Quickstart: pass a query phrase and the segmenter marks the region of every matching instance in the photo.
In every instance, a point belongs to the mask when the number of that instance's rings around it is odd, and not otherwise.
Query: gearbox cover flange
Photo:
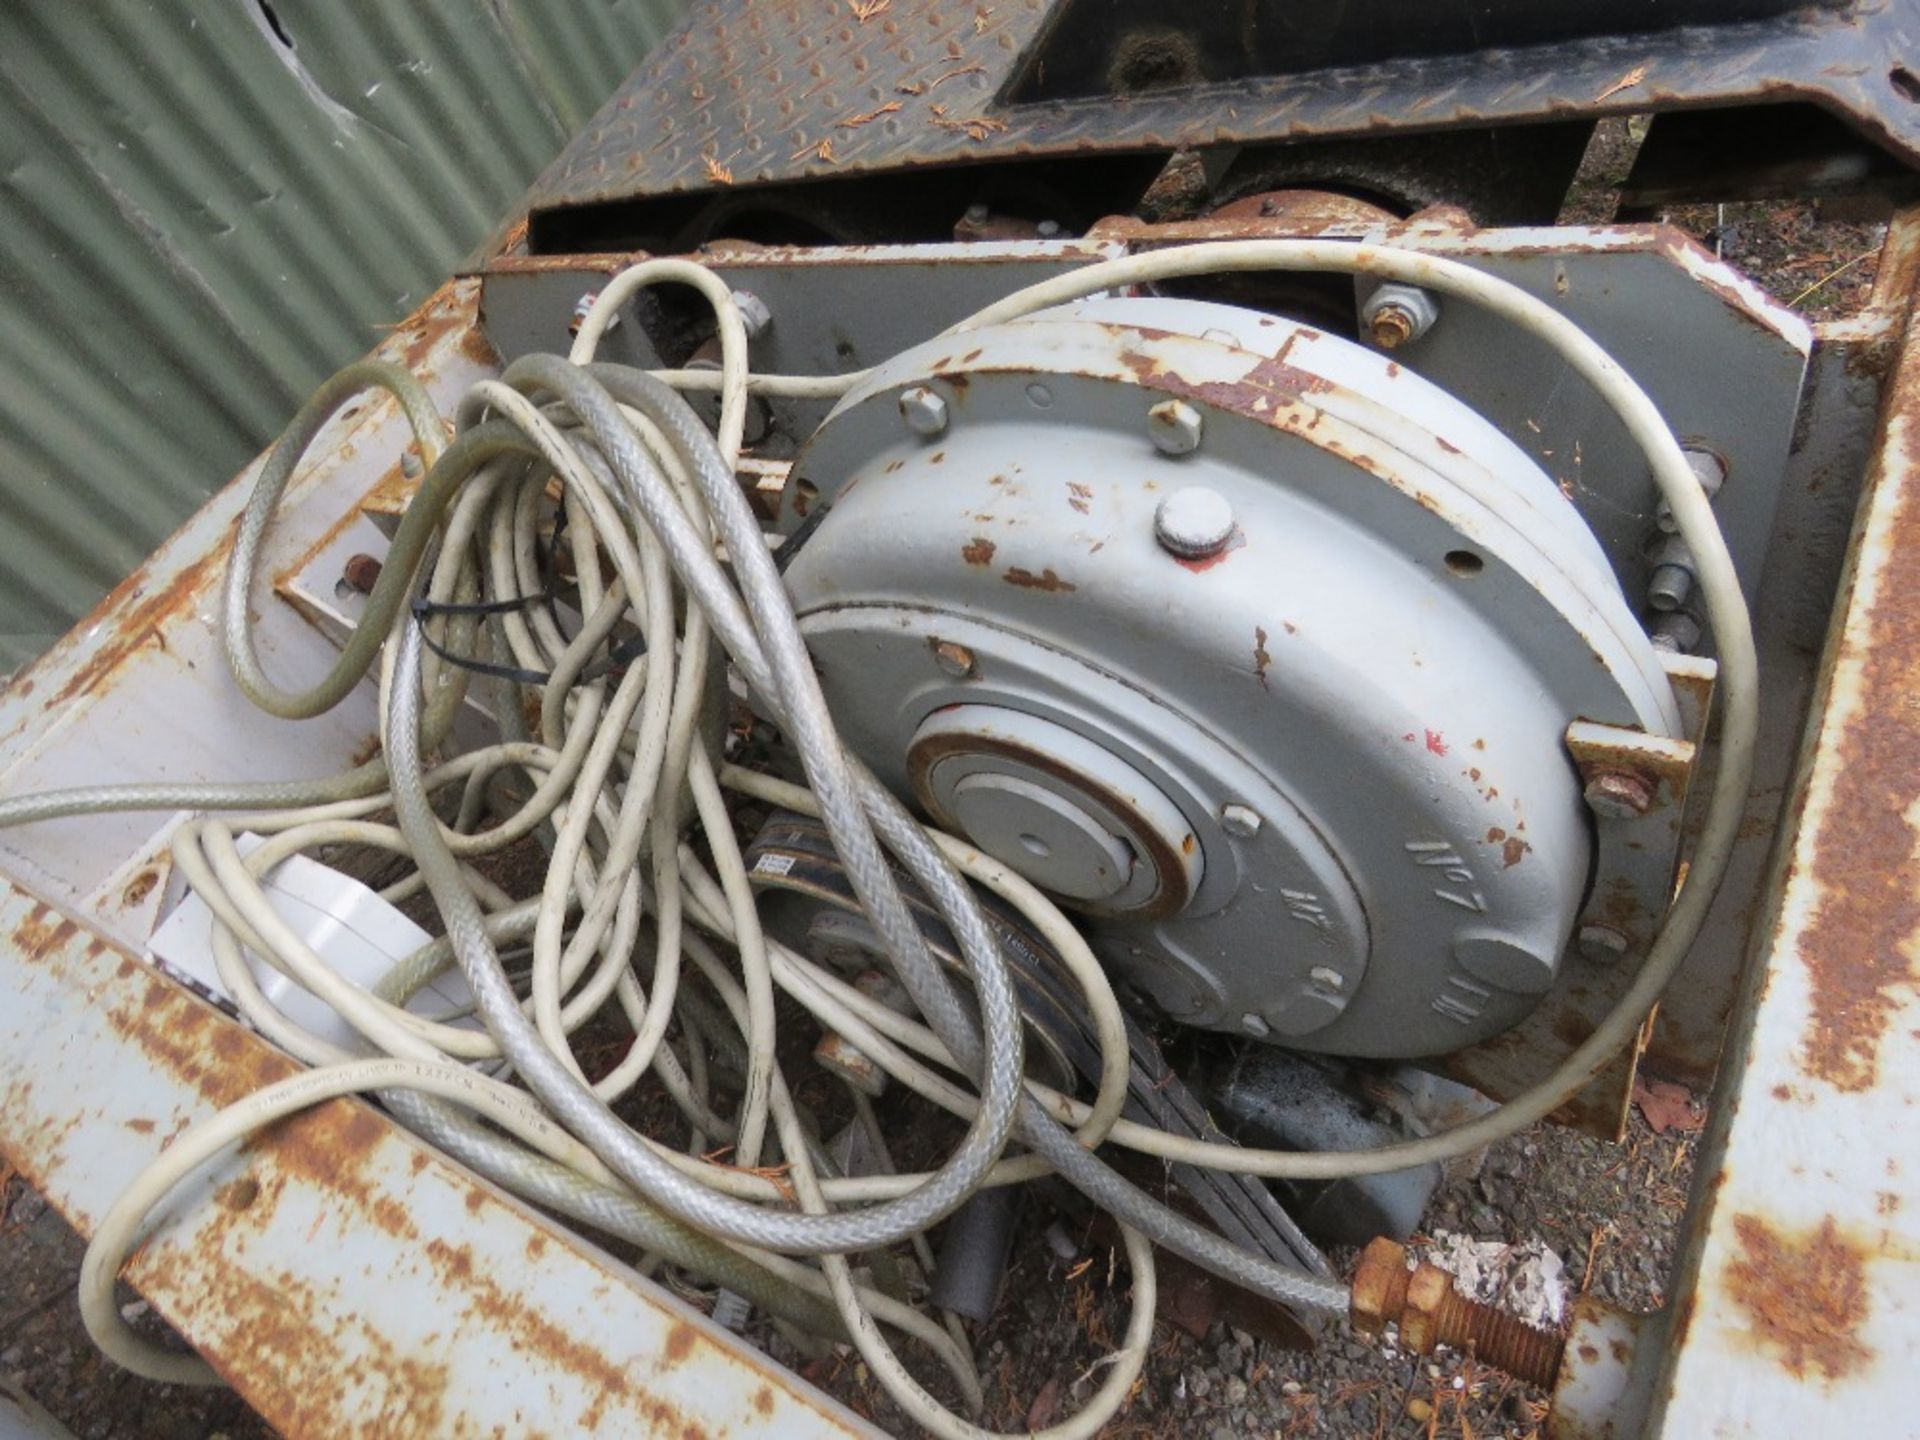
[[[1677,735],[1679,720],[1669,682],[1592,534],[1559,489],[1514,444],[1468,408],[1380,355],[1301,324],[1224,305],[1156,298],[1100,298],[928,342],[870,373],[836,408],[797,461],[785,506],[831,505],[786,569],[796,608],[845,739],[901,795],[1082,912],[1103,961],[1177,1020],[1331,1052],[1380,1057],[1440,1054],[1513,1025],[1553,983],[1591,876],[1592,829],[1562,736],[1573,719]],[[947,424],[930,436],[902,421],[900,394],[938,394]]]

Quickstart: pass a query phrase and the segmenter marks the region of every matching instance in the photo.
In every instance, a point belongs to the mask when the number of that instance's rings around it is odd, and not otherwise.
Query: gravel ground
[[[1539,1433],[1543,1398],[1452,1353],[1421,1360],[1335,1330],[1312,1352],[1281,1348],[1216,1320],[1200,1334],[1162,1320],[1147,1371],[1109,1433],[1116,1436],[1425,1437],[1529,1437]],[[1654,1134],[1636,1110],[1627,1142],[1617,1147],[1545,1127],[1494,1146],[1477,1175],[1449,1184],[1437,1197],[1423,1228],[1515,1242],[1536,1238],[1560,1256],[1570,1294],[1588,1288],[1630,1309],[1659,1307],[1691,1170],[1692,1133]],[[52,1414],[88,1440],[167,1440],[221,1436],[245,1440],[273,1434],[231,1394],[144,1383],[101,1360],[85,1337],[72,1296],[82,1245],[56,1213],[14,1177],[0,1170],[0,1372],[13,1373]],[[1050,1423],[1067,1416],[1098,1382],[1097,1361],[1125,1326],[1127,1275],[1102,1248],[1067,1260],[1032,1242],[1025,1245],[979,1352],[988,1389],[988,1422],[1010,1430]],[[1809,318],[1844,313],[1864,299],[1884,227],[1824,222],[1810,205],[1696,206],[1669,216]],[[1612,216],[1612,192],[1632,159],[1633,122],[1611,121],[1603,127],[1563,219],[1598,223]],[[787,1352],[807,1374],[891,1431],[908,1428],[885,1395],[851,1355],[809,1359]],[[161,1331],[129,1291],[124,1298],[145,1329]]]
[[[1486,1440],[1538,1436],[1545,1398],[1452,1352],[1417,1358],[1334,1327],[1312,1352],[1281,1347],[1216,1320],[1199,1335],[1165,1320],[1156,1325],[1153,1353],[1135,1395],[1106,1433],[1116,1437],[1298,1437]],[[1477,1176],[1450,1183],[1437,1194],[1422,1229],[1513,1242],[1536,1238],[1562,1259],[1568,1300],[1586,1288],[1630,1310],[1660,1307],[1691,1172],[1693,1133],[1654,1134],[1636,1110],[1631,1131],[1620,1147],[1545,1126],[1491,1148]],[[1126,1327],[1128,1282],[1104,1247],[1064,1260],[1029,1233],[979,1355],[989,1395],[986,1422],[1010,1431],[1065,1419],[1100,1382],[1095,1364]],[[899,1411],[853,1355],[801,1367],[846,1402],[890,1431],[909,1432]],[[1332,1257],[1349,1273],[1354,1254]]]

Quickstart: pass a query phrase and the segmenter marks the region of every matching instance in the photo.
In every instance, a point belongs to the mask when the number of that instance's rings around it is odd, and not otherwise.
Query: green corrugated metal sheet
[[[45,648],[271,437],[307,391],[420,301],[512,209],[537,172],[678,18],[686,0],[7,0],[0,4],[0,674]]]

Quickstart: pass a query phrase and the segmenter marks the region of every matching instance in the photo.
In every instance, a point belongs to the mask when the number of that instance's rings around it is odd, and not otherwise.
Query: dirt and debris
[[[1886,235],[1886,224],[1836,218],[1818,201],[1765,201],[1681,206],[1663,211],[1657,218],[1683,230],[1774,297],[1811,321],[1853,313],[1867,301],[1877,272],[1879,252]],[[1648,116],[1610,118],[1599,124],[1558,218],[1561,224],[1607,224],[1615,219],[1620,193],[1647,130]]]
[[[1449,1184],[1437,1195],[1414,1242],[1422,1254],[1459,1273],[1473,1256],[1477,1294],[1545,1312],[1550,1293],[1569,1309],[1574,1297],[1589,1290],[1630,1311],[1648,1311],[1662,1306],[1690,1178],[1695,1132],[1656,1134],[1637,1116],[1621,1147],[1546,1125],[1491,1147],[1477,1176]],[[1438,1437],[1521,1440],[1541,1436],[1547,1398],[1455,1352],[1420,1358],[1332,1325],[1313,1353],[1284,1349],[1216,1319],[1197,1337],[1163,1312],[1147,1366],[1132,1400],[1105,1433],[1117,1437],[1278,1437],[1282,1440],[1434,1440]],[[1129,1289],[1126,1271],[1104,1247],[1076,1248],[1063,1256],[1043,1233],[1050,1220],[1044,1211],[1030,1216],[1014,1248],[1015,1264],[979,1356],[989,1404],[982,1423],[1014,1430],[1065,1419],[1093,1392],[1103,1374],[1096,1364],[1125,1329]],[[851,1352],[815,1361],[791,1352],[782,1357],[889,1432],[914,1433],[885,1393]],[[1350,1273],[1357,1251],[1332,1256],[1343,1275]]]
[[[229,1390],[155,1384],[120,1369],[96,1351],[80,1323],[74,1289],[84,1244],[53,1208],[18,1179],[7,1177],[0,1189],[0,1374],[19,1378],[23,1389],[81,1440],[199,1440],[266,1440],[275,1433]],[[130,1287],[121,1285],[122,1314],[146,1338],[165,1341],[170,1334]]]

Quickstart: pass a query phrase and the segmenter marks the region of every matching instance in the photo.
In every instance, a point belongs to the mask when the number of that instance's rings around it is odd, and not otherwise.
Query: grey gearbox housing
[[[1176,1020],[1311,1050],[1370,1058],[1437,1055],[1494,1035],[1519,1021],[1554,984],[1582,909],[1612,881],[1565,737],[1580,720],[1678,739],[1683,721],[1663,665],[1583,517],[1535,462],[1473,410],[1378,352],[1284,318],[1197,300],[1098,298],[922,343],[871,372],[835,409],[798,458],[783,501],[788,528],[804,526],[785,575],[844,739],[897,792],[1082,913],[1104,963]]]

